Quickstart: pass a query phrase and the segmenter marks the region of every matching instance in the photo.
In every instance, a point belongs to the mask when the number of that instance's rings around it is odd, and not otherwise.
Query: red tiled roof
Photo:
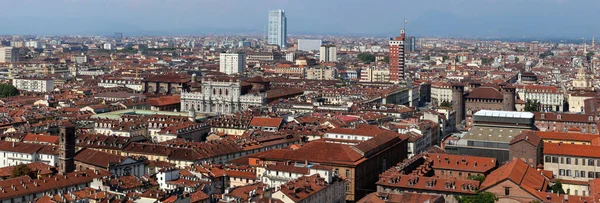
[[[250,122],[250,126],[256,126],[275,127],[279,127],[283,121],[283,118],[270,118],[258,117],[254,117]]]
[[[571,144],[551,143],[544,143],[544,155],[558,155],[578,157],[600,158],[600,146],[584,145]]]
[[[483,191],[499,183],[504,181],[509,180],[518,185],[525,190],[531,194],[541,199],[539,196],[539,191],[545,192],[548,186],[548,179],[542,175],[535,169],[525,162],[519,159],[516,159],[509,163],[502,166],[488,175],[481,185],[481,190]]]
[[[47,143],[58,144],[59,138],[58,136],[43,135],[31,134],[27,134],[23,139],[24,143],[25,141],[36,142],[43,142]]]
[[[428,158],[432,160],[432,168],[437,169],[464,171],[480,173],[486,173],[495,168],[497,164],[496,158],[479,157],[475,156],[470,156],[447,154],[434,154],[428,154]]]

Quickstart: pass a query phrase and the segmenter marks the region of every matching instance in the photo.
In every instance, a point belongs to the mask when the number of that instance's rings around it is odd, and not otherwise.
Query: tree
[[[449,59],[449,56],[446,55],[442,57],[442,61],[445,61]]]
[[[498,201],[498,199],[494,193],[488,192],[479,192],[475,195],[471,196],[457,196],[457,199],[459,203],[493,203],[497,201]]]
[[[383,60],[380,60],[386,63],[389,63],[389,56],[385,56]]]
[[[593,52],[588,52],[586,55],[586,60],[589,62],[591,62],[591,59],[594,57],[595,53]]]
[[[19,90],[11,84],[0,84],[0,97],[4,98],[7,97],[19,95]]]
[[[539,101],[537,100],[532,100],[528,99],[526,102],[525,106],[524,111],[531,112],[536,112],[540,111],[540,107],[541,105]]]
[[[565,194],[565,192],[563,188],[562,187],[562,182],[561,184],[560,180],[558,180],[549,188],[551,189],[553,193]]]
[[[485,65],[492,64],[494,60],[493,58],[482,58],[481,60],[483,65]]]
[[[554,56],[554,54],[550,51],[548,50],[546,51],[541,54],[540,53],[540,58],[542,58],[542,59],[547,57],[550,56]]]
[[[370,63],[375,61],[375,59],[376,59],[374,55],[370,53],[360,53],[359,55],[358,53],[358,57],[363,63],[367,64],[371,64]]]
[[[452,108],[452,104],[451,103],[447,101],[443,101],[440,105],[440,106],[445,107]]]
[[[485,180],[485,176],[481,175],[472,175],[468,177],[468,179],[475,180],[479,181],[480,183],[484,181]]]
[[[517,57],[515,57],[515,63],[518,63],[520,59]]]
[[[27,165],[23,164],[20,164],[13,168],[11,176],[12,178],[17,177],[19,177],[27,175],[31,176],[32,175],[32,171],[31,170]]]

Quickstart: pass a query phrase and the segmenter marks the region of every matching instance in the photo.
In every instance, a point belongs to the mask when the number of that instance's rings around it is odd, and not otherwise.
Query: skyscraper
[[[416,49],[416,37],[412,36],[408,36],[410,37],[407,37],[405,43],[407,46],[407,51],[412,52],[414,52]]]
[[[283,10],[273,10],[269,12],[268,33],[268,44],[280,45],[280,48],[286,48],[287,28],[287,19],[285,15],[285,11]]]
[[[405,79],[405,35],[404,29],[402,29],[400,37],[395,37],[397,38],[390,39],[389,44],[390,45],[389,50],[389,55],[390,77],[391,82],[399,82]]]

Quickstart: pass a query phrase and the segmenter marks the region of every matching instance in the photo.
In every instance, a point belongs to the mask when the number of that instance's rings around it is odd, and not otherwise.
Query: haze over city
[[[593,20],[600,18],[600,14],[596,11],[600,6],[600,1],[590,0],[571,1],[567,0],[443,0],[421,1],[395,0],[327,0],[284,1],[268,0],[201,0],[197,1],[183,0],[164,1],[160,0],[110,0],[96,1],[74,0],[2,0],[0,7],[5,8],[0,14],[0,34],[49,34],[110,35],[114,32],[122,32],[132,35],[190,35],[213,34],[262,34],[266,25],[266,12],[271,9],[285,9],[288,17],[290,34],[322,34],[345,35],[384,36],[397,35],[405,17],[409,23],[407,28],[414,36],[463,37],[505,37],[556,38],[560,37],[573,38],[588,38],[600,32],[600,27],[594,25]]]

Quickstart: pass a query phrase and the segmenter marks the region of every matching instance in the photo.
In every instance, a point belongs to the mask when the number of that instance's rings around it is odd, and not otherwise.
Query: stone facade
[[[253,106],[263,106],[266,102],[266,95],[263,93],[252,94],[248,92],[249,87],[243,86],[241,80],[229,80],[225,81],[213,80],[202,80],[202,88],[201,92],[183,92],[181,95],[181,111],[187,111],[194,109],[198,112],[206,113],[229,114],[236,112],[245,110]]]

